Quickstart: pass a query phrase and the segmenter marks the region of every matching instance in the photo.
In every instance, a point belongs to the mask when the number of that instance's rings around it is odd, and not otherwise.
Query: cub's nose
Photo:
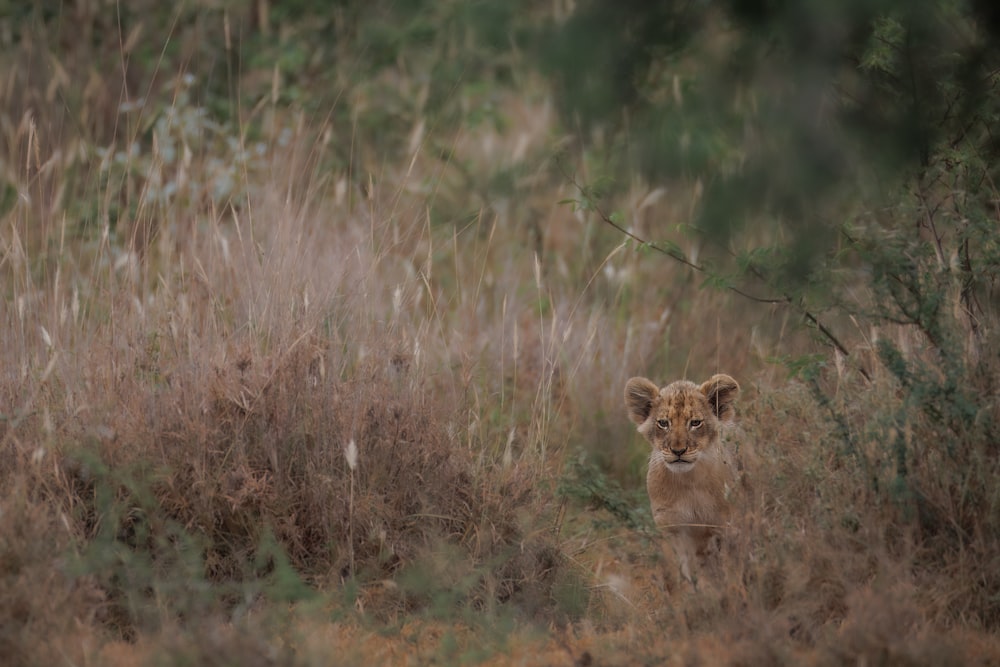
[[[672,447],[671,446],[670,450],[675,456],[679,457],[683,455],[687,450],[689,448],[685,447],[684,447],[680,449],[676,449]]]

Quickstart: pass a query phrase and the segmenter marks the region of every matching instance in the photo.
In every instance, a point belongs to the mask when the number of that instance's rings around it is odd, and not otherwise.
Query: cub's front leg
[[[687,526],[679,525],[673,513],[667,511],[654,513],[654,519],[661,535],[660,542],[664,560],[664,566],[668,589],[673,589],[677,583],[686,582],[692,586],[696,585],[695,570],[697,562],[697,546]]]

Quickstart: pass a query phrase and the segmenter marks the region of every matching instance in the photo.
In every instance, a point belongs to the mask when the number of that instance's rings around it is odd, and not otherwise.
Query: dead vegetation
[[[107,54],[70,53],[36,39],[3,55],[14,96],[0,108],[3,154],[0,208],[0,653],[12,664],[359,664],[402,661],[489,664],[992,664],[1000,656],[996,465],[989,446],[968,446],[957,460],[933,444],[957,429],[911,403],[859,324],[853,349],[870,379],[833,357],[814,377],[794,379],[774,359],[826,352],[783,311],[703,288],[684,268],[630,250],[592,214],[556,204],[574,193],[547,165],[548,102],[538,81],[499,101],[513,127],[413,122],[410,153],[396,160],[357,130],[368,165],[338,162],[347,139],[323,123],[275,104],[237,110],[261,138],[235,172],[219,166],[252,146],[242,130],[214,123],[208,136],[166,128],[155,140],[119,106],[117,78],[98,74]],[[724,368],[745,388],[731,442],[743,467],[732,531],[715,566],[690,590],[667,595],[642,485],[647,453],[621,409],[620,389],[629,376],[708,377]],[[697,205],[696,195],[635,183],[618,197],[639,228]],[[207,116],[160,70],[148,101],[189,120]],[[482,193],[499,164],[517,187],[509,199]],[[897,437],[909,463],[905,486],[881,442]],[[908,360],[934,357],[901,332],[890,331]],[[958,428],[962,443],[983,443],[987,417]],[[45,95],[69,90],[80,124]],[[55,80],[38,70],[39,52],[59,62]],[[463,164],[442,162],[440,146],[456,146]],[[171,162],[164,151],[169,137],[182,160]],[[401,75],[400,97],[415,83]]]

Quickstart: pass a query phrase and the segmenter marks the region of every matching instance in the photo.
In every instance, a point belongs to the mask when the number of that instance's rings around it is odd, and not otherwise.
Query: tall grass
[[[550,664],[643,662],[987,664],[998,655],[993,519],[969,520],[973,504],[994,513],[990,465],[972,429],[963,441],[981,477],[948,477],[955,465],[927,443],[942,430],[905,391],[870,329],[855,326],[852,349],[869,367],[868,379],[836,362],[813,340],[785,313],[704,288],[684,268],[632,250],[595,215],[557,203],[575,195],[554,161],[549,135],[558,130],[545,87],[531,76],[489,95],[502,124],[418,110],[395,138],[405,151],[379,153],[358,119],[349,135],[337,119],[367,110],[370,82],[348,90],[327,117],[283,108],[280,76],[269,102],[226,116],[197,102],[198,82],[160,68],[141,109],[92,68],[105,52],[77,60],[38,40],[21,43],[6,56],[18,95],[1,107],[4,195],[0,218],[0,453],[0,653],[17,664],[101,663],[316,664],[378,660]],[[629,375],[701,378],[718,370],[736,375],[745,388],[738,429],[729,436],[743,466],[734,525],[719,560],[693,589],[667,594],[642,490],[646,451],[626,419],[620,392]],[[698,195],[636,182],[614,196],[638,229],[686,216]],[[935,359],[906,329],[882,329],[908,368]],[[418,83],[414,73],[398,72],[379,81],[405,98]],[[35,71],[39,48],[69,80]],[[72,93],[71,108],[47,102],[48,85]],[[450,102],[475,106],[481,92],[458,90]],[[561,156],[588,178],[591,160]],[[793,378],[774,359],[814,370]],[[885,441],[899,442],[903,458],[886,459]]]

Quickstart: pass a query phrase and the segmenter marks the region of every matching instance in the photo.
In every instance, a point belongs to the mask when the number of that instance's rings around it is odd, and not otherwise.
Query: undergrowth
[[[308,2],[262,2],[250,9],[195,3],[172,12],[143,1],[75,6],[74,22],[48,2],[0,21],[8,96],[0,109],[0,599],[0,654],[12,664],[347,664],[426,662],[477,664],[991,664],[999,654],[1000,573],[994,288],[992,186],[965,200],[936,180],[879,220],[852,217],[835,294],[814,319],[808,297],[759,303],[731,288],[774,258],[766,251],[742,257],[744,274],[731,274],[705,258],[705,238],[685,223],[703,203],[704,190],[683,181],[655,186],[633,177],[604,180],[601,130],[579,151],[554,113],[551,90],[518,50],[537,19],[563,21],[563,7],[527,12],[456,4],[322,8]],[[744,387],[729,444],[739,455],[735,516],[720,553],[691,588],[669,592],[643,488],[647,450],[626,417],[621,392],[630,375],[666,381],[730,372]],[[950,261],[898,222],[935,216],[959,249]],[[965,241],[982,250],[971,276],[962,266]],[[983,165],[966,160],[970,180],[990,183]],[[734,241],[772,243],[766,231],[751,230]],[[327,28],[339,37],[331,46],[316,35]]]

